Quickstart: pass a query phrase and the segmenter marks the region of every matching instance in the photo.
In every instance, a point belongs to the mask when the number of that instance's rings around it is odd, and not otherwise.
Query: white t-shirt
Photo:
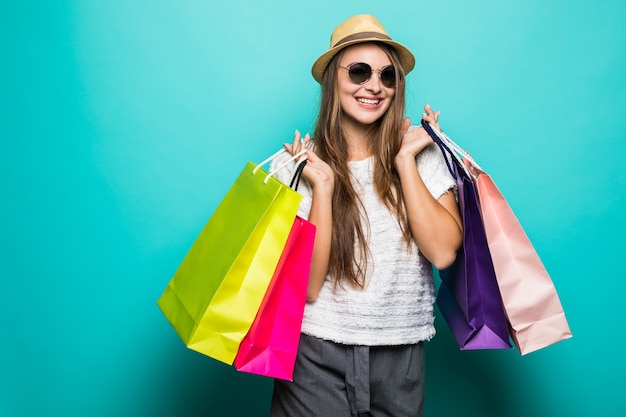
[[[432,338],[435,334],[433,308],[434,298],[434,285],[431,264],[419,251],[414,241],[409,251],[397,220],[379,199],[374,189],[372,158],[349,162],[355,188],[361,199],[369,220],[362,222],[367,240],[370,256],[364,289],[354,288],[348,284],[335,287],[329,276],[325,281],[315,302],[306,303],[301,332],[308,335],[345,344],[373,346],[411,344]],[[434,143],[423,150],[416,158],[419,173],[432,196],[436,199],[457,185],[448,171],[439,148]],[[311,188],[303,178],[297,190],[304,196],[298,215],[308,219],[311,205]],[[294,172],[292,168],[279,171],[276,176],[288,185]],[[278,167],[289,155],[284,155],[273,163]]]

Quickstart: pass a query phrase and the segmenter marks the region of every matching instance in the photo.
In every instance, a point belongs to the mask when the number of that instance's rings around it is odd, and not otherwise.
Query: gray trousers
[[[338,344],[302,334],[292,382],[276,379],[274,385],[270,417],[423,417],[424,383],[424,348],[422,343],[414,345],[371,347]]]

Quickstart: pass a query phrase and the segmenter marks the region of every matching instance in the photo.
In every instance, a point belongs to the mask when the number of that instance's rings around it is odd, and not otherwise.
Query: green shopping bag
[[[244,168],[197,238],[166,288],[157,304],[186,346],[191,349],[228,364],[232,364],[241,342],[250,328],[262,301],[280,257],[296,215],[301,199],[297,192],[273,177],[274,172],[269,174],[260,167],[277,157],[282,151],[257,165],[250,162]]]

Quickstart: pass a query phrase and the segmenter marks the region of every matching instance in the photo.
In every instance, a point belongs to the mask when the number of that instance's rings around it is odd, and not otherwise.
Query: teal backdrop
[[[441,124],[493,176],[525,228],[556,285],[575,337],[523,357],[516,350],[460,352],[441,318],[437,318],[438,336],[427,345],[427,416],[500,417],[626,415],[624,342],[625,294],[624,243],[626,120],[626,4],[623,0],[576,2],[561,0],[317,1],[81,0],[3,2],[0,8],[0,181],[0,417],[56,416],[266,416],[270,399],[271,380],[246,374],[185,348],[155,303],[207,219],[248,159],[257,163],[291,139],[294,130],[311,131],[320,90],[310,75],[311,62],[326,49],[332,28],[350,15],[369,12],[379,17],[392,36],[416,52],[417,67],[408,77],[408,115],[418,122],[424,102],[442,111]]]

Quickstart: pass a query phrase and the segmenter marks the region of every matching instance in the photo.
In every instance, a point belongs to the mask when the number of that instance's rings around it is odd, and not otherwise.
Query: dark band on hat
[[[353,34],[345,37],[336,43],[333,47],[336,47],[342,44],[355,40],[373,38],[381,39],[386,40],[392,40],[389,36],[382,34],[378,32],[361,32],[359,33]]]

